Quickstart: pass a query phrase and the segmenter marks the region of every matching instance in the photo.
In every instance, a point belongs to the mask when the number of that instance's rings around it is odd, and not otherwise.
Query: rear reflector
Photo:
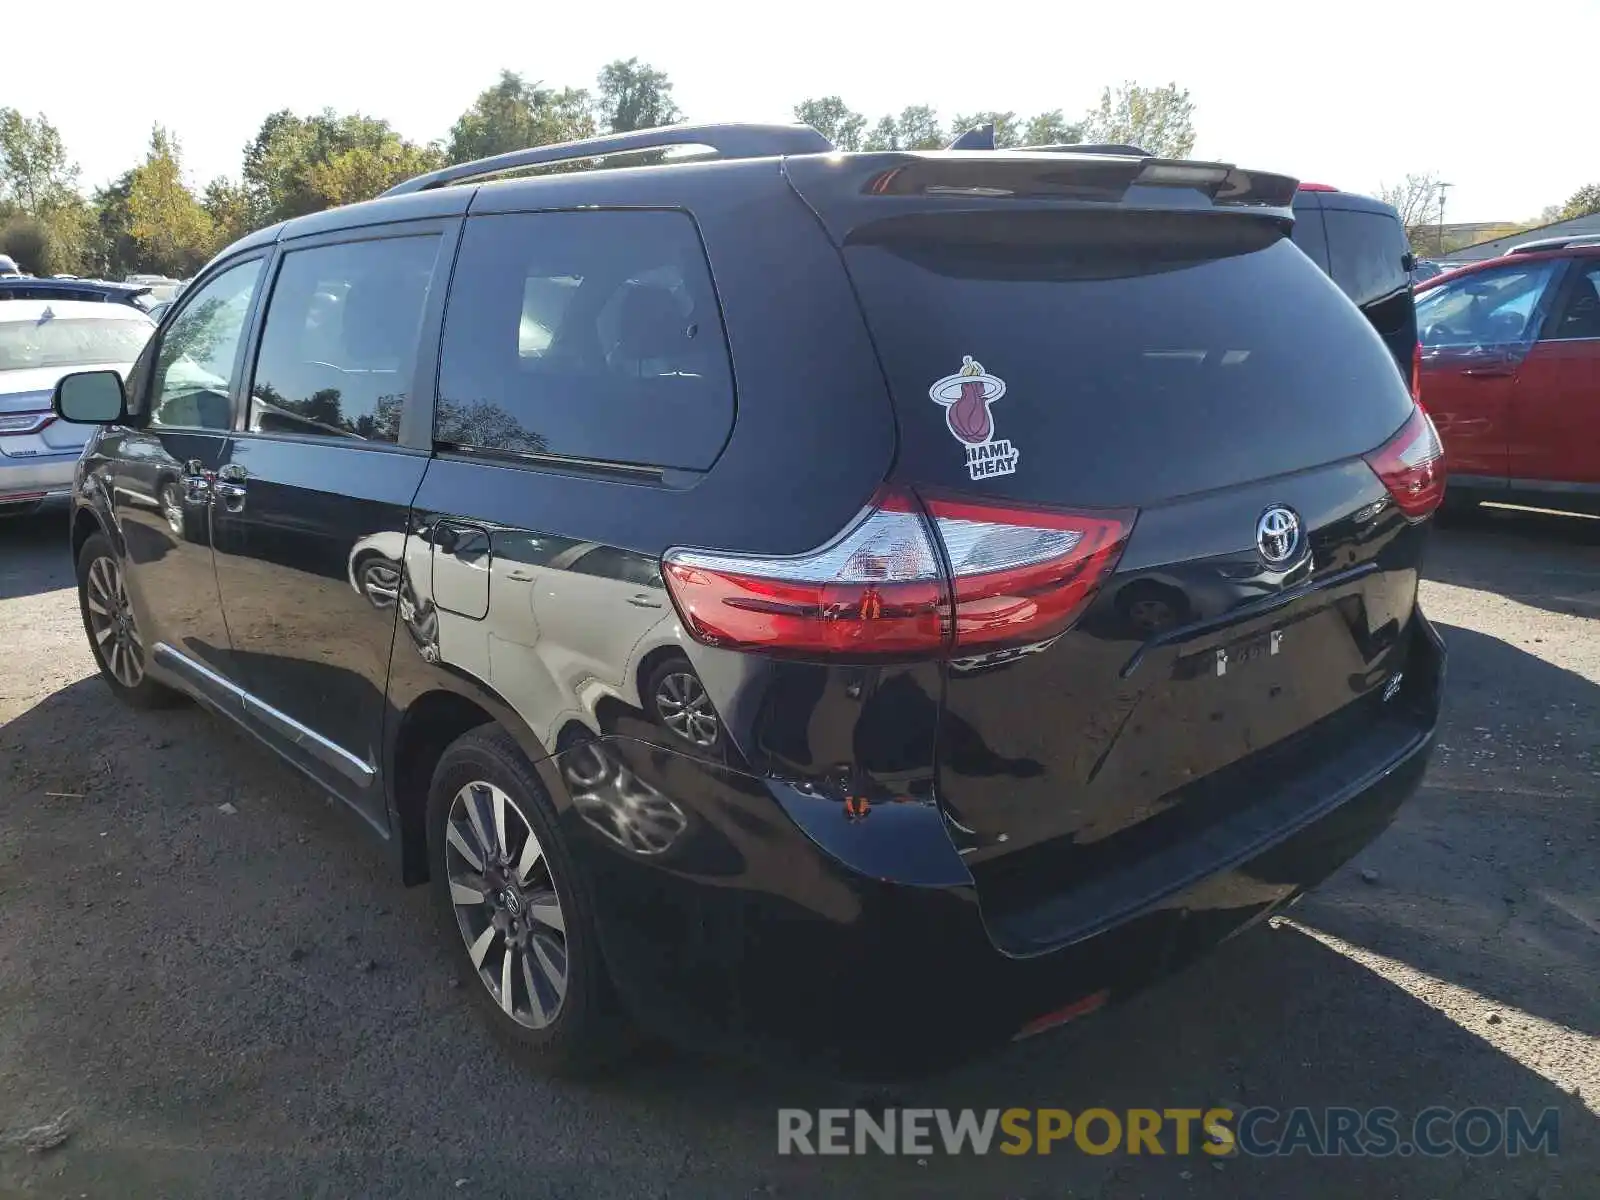
[[[1411,394],[1413,399],[1420,407],[1422,403],[1421,370],[1422,360],[1422,347],[1420,341],[1414,344],[1411,367]]]
[[[41,431],[56,419],[51,410],[36,410],[32,411],[0,414],[0,436],[31,434]]]
[[[1425,518],[1438,508],[1444,497],[1447,473],[1443,447],[1431,418],[1418,406],[1405,424],[1385,445],[1367,455],[1366,460],[1388,489],[1401,511],[1412,521]]]
[[[1060,634],[1080,615],[1119,557],[1136,515],[1131,512],[1068,513],[937,497],[924,504],[908,489],[884,489],[840,536],[812,553],[780,558],[674,549],[663,560],[664,575],[687,632],[702,644],[794,656],[851,658],[920,657],[1041,642]]]

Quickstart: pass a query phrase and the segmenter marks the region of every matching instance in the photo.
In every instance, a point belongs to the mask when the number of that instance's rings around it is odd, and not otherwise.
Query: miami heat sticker
[[[1015,473],[1020,454],[1009,439],[994,439],[994,420],[989,406],[1005,394],[1006,384],[998,377],[985,372],[983,366],[968,355],[958,373],[939,379],[929,390],[930,398],[944,407],[947,425],[954,437],[964,444],[969,477],[974,481]]]

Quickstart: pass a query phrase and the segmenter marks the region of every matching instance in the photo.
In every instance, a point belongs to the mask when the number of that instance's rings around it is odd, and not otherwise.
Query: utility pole
[[[1447,190],[1454,184],[1442,181],[1438,186],[1439,190],[1439,209],[1436,244],[1436,256],[1443,257],[1444,216]]]

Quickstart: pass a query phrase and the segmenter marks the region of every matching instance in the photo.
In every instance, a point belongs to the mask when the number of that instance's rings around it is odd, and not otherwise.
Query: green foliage
[[[1062,109],[1058,109],[1036,115],[1026,123],[1022,136],[1022,144],[1030,146],[1072,144],[1083,142],[1083,124],[1066,122]]]
[[[219,175],[208,184],[201,198],[201,204],[212,221],[214,232],[215,250],[220,250],[250,232],[255,226],[254,215],[249,196],[243,186]]]
[[[595,108],[598,122],[603,128],[616,132],[652,128],[675,123],[683,119],[672,98],[672,84],[665,73],[640,62],[637,58],[613,61],[601,69],[597,81]]]
[[[897,132],[901,149],[912,150],[925,150],[941,148],[949,142],[932,106],[916,105],[903,108],[896,122]]]
[[[448,163],[460,163],[524,148],[551,144],[592,136],[596,129],[589,95],[585,90],[568,88],[557,91],[526,82],[521,75],[504,69],[498,82],[482,92],[452,127],[445,153]]]
[[[1082,139],[1089,142],[1134,144],[1159,157],[1182,158],[1192,153],[1195,137],[1192,120],[1193,106],[1186,89],[1179,89],[1175,83],[1149,89],[1130,82],[1115,88],[1106,87],[1099,104],[1084,116]]]
[[[838,95],[804,100],[792,109],[798,122],[810,125],[828,138],[838,150],[855,151],[862,148],[867,121],[865,116],[849,108]]]
[[[37,217],[21,214],[10,217],[0,228],[0,252],[12,258],[22,272],[39,275],[53,274],[61,269],[56,262],[57,251],[50,229]]]
[[[889,151],[901,149],[899,131],[895,118],[886,115],[868,132],[862,144],[862,149],[869,151]]]
[[[1556,220],[1566,220],[1600,212],[1600,183],[1592,183],[1578,189],[1563,205]]]
[[[305,118],[284,110],[268,115],[257,135],[245,148],[242,186],[248,202],[250,227],[264,225],[372,197],[401,179],[442,164],[438,151],[406,141],[385,121],[356,113],[340,115],[328,109]]]
[[[149,152],[144,163],[132,172],[127,201],[128,233],[146,270],[182,277],[190,276],[212,255],[216,234],[212,218],[182,179],[181,150],[173,137],[159,125],[153,128]]]
[[[77,168],[69,162],[60,134],[42,114],[32,118],[24,117],[16,108],[0,108],[0,198],[25,213],[39,215],[56,206],[66,203],[75,196]]]

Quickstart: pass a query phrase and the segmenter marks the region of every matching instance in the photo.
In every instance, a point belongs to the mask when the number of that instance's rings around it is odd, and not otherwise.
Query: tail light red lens
[[[1133,524],[1133,512],[1067,513],[936,497],[924,505],[908,490],[886,490],[838,537],[813,553],[787,558],[723,554],[683,549],[668,552],[663,572],[688,633],[703,644],[797,656],[865,658],[928,656],[1042,642],[1064,631],[1080,615],[1118,559]]]
[[[1313,182],[1303,182],[1298,185],[1298,191],[1311,192],[1335,192],[1339,190],[1337,187],[1325,183]]]
[[[1396,504],[1411,521],[1421,520],[1436,510],[1443,501],[1447,476],[1444,448],[1431,419],[1419,406],[1399,431],[1383,446],[1366,456],[1366,460],[1388,489]]]
[[[954,576],[954,647],[959,654],[1043,641],[1064,631],[1079,617],[1119,559],[1133,525],[1132,511],[1085,513],[1046,511],[951,499],[929,498],[926,503]]]

